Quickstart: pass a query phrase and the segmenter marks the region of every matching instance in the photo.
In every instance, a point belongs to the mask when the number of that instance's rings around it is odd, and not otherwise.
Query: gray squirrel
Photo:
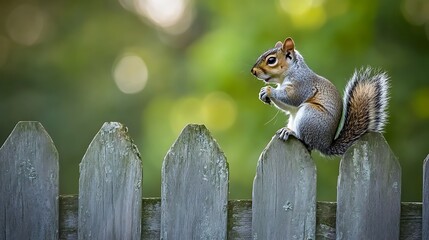
[[[369,67],[356,71],[348,83],[344,92],[344,109],[340,94],[334,85],[328,80],[312,71],[306,64],[301,54],[296,50],[293,38],[288,38],[283,42],[277,42],[274,48],[268,50],[259,57],[251,70],[252,74],[267,84],[276,84],[275,88],[269,85],[262,88],[259,94],[259,99],[266,104],[272,104],[289,115],[288,124],[276,132],[279,138],[285,141],[292,135],[303,142],[310,151],[315,149],[326,155],[343,155],[348,148],[362,135],[367,132],[382,132],[387,120],[388,89],[389,89],[388,77],[385,72],[375,71]],[[337,137],[336,135],[343,113],[344,115],[344,123]]]

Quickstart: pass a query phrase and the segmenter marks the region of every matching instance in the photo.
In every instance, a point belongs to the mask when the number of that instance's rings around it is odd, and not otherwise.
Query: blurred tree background
[[[258,99],[258,91],[264,84],[251,76],[250,69],[257,57],[277,41],[292,35],[298,49],[314,71],[330,79],[341,91],[356,67],[369,65],[387,70],[391,77],[390,122],[387,127],[385,137],[401,162],[403,173],[402,201],[421,201],[422,163],[429,150],[429,0],[272,0],[268,1],[194,0],[166,0],[46,1],[0,1],[0,142],[4,141],[19,120],[36,120],[41,122],[54,140],[60,155],[60,191],[64,194],[78,192],[78,165],[90,142],[105,121],[119,121],[126,125],[141,153],[144,164],[144,197],[160,197],[160,170],[164,156],[186,123],[201,123],[207,126],[227,156],[230,168],[230,198],[249,198],[258,157],[277,129],[284,125],[286,117],[274,108],[263,104]],[[318,168],[318,200],[335,200],[339,158],[329,159],[313,152]]]

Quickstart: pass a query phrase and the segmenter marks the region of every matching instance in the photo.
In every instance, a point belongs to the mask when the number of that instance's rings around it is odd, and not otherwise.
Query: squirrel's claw
[[[264,87],[260,90],[259,95],[259,99],[263,102],[269,105],[271,104],[271,100],[268,95],[269,95],[270,91],[269,88],[265,87]]]
[[[313,149],[302,140],[297,137],[295,132],[291,130],[286,127],[284,127],[280,129],[276,132],[276,134],[280,140],[287,141],[289,137],[289,136],[293,136],[297,139],[301,141],[302,143],[306,148],[309,153],[311,153],[312,150]]]
[[[284,127],[280,129],[276,132],[276,134],[280,140],[287,141],[290,135],[295,136],[293,137],[297,138],[296,134],[293,131],[286,127]]]

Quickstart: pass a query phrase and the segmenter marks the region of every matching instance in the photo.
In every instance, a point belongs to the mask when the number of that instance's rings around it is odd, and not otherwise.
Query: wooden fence
[[[314,161],[300,142],[292,139],[285,143],[274,137],[262,153],[259,160],[253,185],[253,200],[228,200],[228,187],[229,177],[228,164],[222,151],[203,125],[187,125],[164,158],[162,169],[161,198],[142,198],[142,164],[139,153],[123,125],[113,122],[104,124],[91,143],[80,164],[79,195],[59,195],[58,187],[59,179],[58,154],[51,139],[39,122],[19,122],[0,150],[0,239],[191,239],[405,239],[429,239],[429,166],[427,158],[424,164],[424,186],[422,203],[401,203],[401,168],[382,135],[374,133],[364,135],[341,159],[336,202],[316,202],[316,185],[317,173]]]

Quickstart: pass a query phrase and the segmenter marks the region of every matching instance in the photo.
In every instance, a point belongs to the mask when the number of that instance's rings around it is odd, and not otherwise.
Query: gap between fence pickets
[[[228,200],[228,239],[252,239],[251,235],[252,209],[252,200]],[[60,212],[59,225],[60,226],[59,233],[60,239],[77,239],[78,223],[77,225],[78,211],[78,195],[61,195],[59,199]],[[401,214],[400,239],[416,240],[421,239],[422,209],[422,204],[413,202],[403,202],[401,205]],[[142,239],[160,239],[161,198],[142,198]],[[335,220],[337,203],[333,202],[327,202],[317,201],[316,216],[317,223],[316,228],[316,239],[335,239]]]

